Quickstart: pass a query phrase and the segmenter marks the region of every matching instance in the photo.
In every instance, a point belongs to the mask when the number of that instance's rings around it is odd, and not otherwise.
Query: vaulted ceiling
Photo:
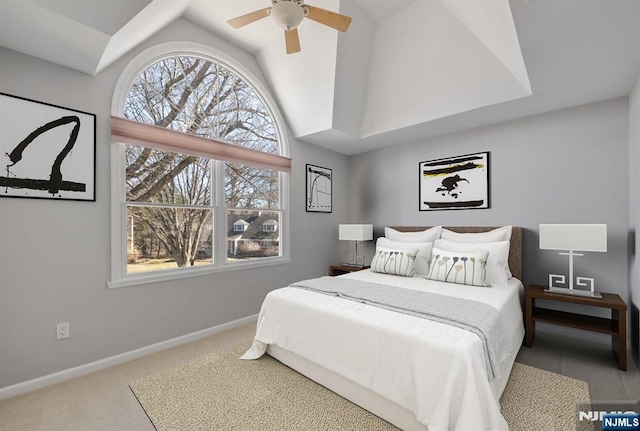
[[[302,52],[290,55],[285,54],[283,32],[268,17],[235,31],[225,22],[229,19],[270,5],[270,0],[3,0],[0,4],[0,45],[90,74],[96,74],[175,19],[183,17],[255,55],[296,138],[350,155],[394,144],[629,94],[640,74],[640,0],[311,0],[310,4],[351,16],[354,21],[346,34],[305,19],[299,28]]]

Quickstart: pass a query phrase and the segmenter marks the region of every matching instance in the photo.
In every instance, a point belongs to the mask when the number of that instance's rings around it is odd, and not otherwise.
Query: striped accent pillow
[[[427,278],[431,280],[485,287],[492,286],[486,282],[486,264],[488,253],[487,251],[468,252],[455,252],[445,251],[438,248],[434,247],[432,251],[432,258],[431,267]]]
[[[399,249],[399,250],[377,246],[376,251],[371,263],[371,270],[374,272],[409,277],[413,277],[415,274],[415,262],[417,253],[417,249]]]

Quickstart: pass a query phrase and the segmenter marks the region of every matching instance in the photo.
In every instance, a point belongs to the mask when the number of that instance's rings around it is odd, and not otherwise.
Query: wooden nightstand
[[[529,285],[526,290],[525,319],[525,326],[526,332],[525,345],[531,348],[535,332],[535,322],[538,321],[601,333],[611,335],[612,350],[619,369],[626,371],[627,367],[626,362],[626,317],[627,307],[625,302],[616,294],[602,293],[602,299],[553,293],[544,291],[544,286],[538,285]],[[535,302],[537,298],[548,300],[611,309],[611,319],[536,307]]]
[[[342,264],[332,265],[331,264],[329,274],[331,276],[336,276],[344,274],[358,271],[370,268],[370,266],[366,266],[362,267],[346,265]]]

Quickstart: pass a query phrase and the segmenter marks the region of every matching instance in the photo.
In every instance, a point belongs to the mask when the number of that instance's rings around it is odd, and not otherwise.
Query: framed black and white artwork
[[[478,209],[489,208],[489,152],[472,154],[421,162],[419,164],[419,211],[458,209]]]
[[[0,197],[38,198],[64,200],[95,201],[95,161],[96,139],[96,115],[7,94],[0,93],[0,165]]]
[[[330,169],[308,164],[306,166],[306,212],[317,212],[332,213],[332,170]]]

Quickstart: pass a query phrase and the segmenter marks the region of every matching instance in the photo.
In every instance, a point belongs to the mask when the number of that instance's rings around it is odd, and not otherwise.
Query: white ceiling
[[[96,74],[150,36],[181,16],[255,55],[296,138],[351,155],[381,147],[577,105],[628,95],[640,74],[640,0],[309,0],[310,4],[351,16],[354,22],[345,34],[305,19],[299,29],[302,52],[285,55],[283,32],[268,17],[235,31],[225,21],[271,4],[266,0],[0,0],[0,45],[90,74]]]

